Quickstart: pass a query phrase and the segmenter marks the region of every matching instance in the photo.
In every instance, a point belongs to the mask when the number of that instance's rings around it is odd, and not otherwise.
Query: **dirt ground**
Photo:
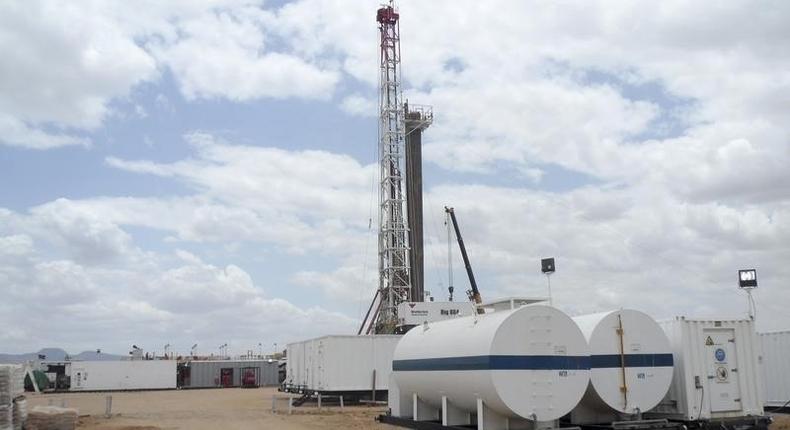
[[[774,421],[771,426],[769,430],[790,430],[790,415],[784,414],[774,414],[773,417]]]
[[[80,416],[80,429],[99,430],[170,430],[183,429],[206,430],[240,430],[255,429],[310,430],[335,429],[370,430],[393,430],[399,428],[377,423],[374,418],[385,411],[385,407],[352,406],[342,410],[337,406],[324,407],[320,412],[314,403],[294,409],[293,415],[287,415],[287,397],[273,388],[256,389],[218,389],[112,393],[112,417],[104,418],[107,393],[80,393],[28,395],[28,406],[45,405],[65,406],[78,409]],[[776,414],[770,430],[790,430],[790,415]],[[272,397],[277,397],[278,413],[272,413]]]
[[[33,395],[28,397],[28,406],[51,405],[78,408],[80,416],[80,429],[145,430],[173,430],[177,429],[214,430],[279,429],[288,430],[343,429],[366,430],[389,430],[398,428],[378,423],[373,419],[386,408],[361,406],[346,407],[342,412],[338,406],[324,407],[320,412],[314,404],[294,409],[294,415],[287,415],[287,398],[273,388],[257,389],[218,389],[112,393],[112,418],[104,418],[106,397],[110,393],[76,393]],[[272,414],[272,396],[277,396],[278,413]]]

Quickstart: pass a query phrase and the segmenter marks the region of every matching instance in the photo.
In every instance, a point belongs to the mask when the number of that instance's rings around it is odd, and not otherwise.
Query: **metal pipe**
[[[421,111],[410,111],[408,104],[404,105],[406,134],[405,141],[405,154],[406,204],[409,246],[410,274],[411,287],[410,292],[410,300],[416,302],[423,302],[425,297],[424,288],[424,260],[423,237],[423,192],[422,169],[422,130],[426,126]]]

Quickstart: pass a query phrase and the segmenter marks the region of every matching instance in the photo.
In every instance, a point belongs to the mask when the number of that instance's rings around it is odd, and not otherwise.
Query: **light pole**
[[[552,297],[550,279],[550,275],[555,272],[555,262],[553,257],[551,258],[545,258],[541,260],[541,268],[542,272],[546,275],[547,279],[548,287],[548,292],[549,304],[553,306]]]
[[[757,278],[756,269],[743,269],[738,271],[739,284],[739,288],[747,292],[747,296],[748,314],[750,319],[754,321],[756,318],[756,306],[752,294],[752,290],[757,287]]]

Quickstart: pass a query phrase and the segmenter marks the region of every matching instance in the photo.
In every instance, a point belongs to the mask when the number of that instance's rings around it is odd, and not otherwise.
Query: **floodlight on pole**
[[[757,274],[756,269],[740,269],[738,273],[739,288],[747,292],[748,313],[750,320],[756,320],[756,305],[753,299],[752,290],[758,286],[757,281]]]
[[[547,278],[548,290],[549,304],[553,306],[552,297],[550,279],[550,275],[555,272],[555,262],[553,257],[551,258],[545,258],[541,260],[541,271],[545,274]]]

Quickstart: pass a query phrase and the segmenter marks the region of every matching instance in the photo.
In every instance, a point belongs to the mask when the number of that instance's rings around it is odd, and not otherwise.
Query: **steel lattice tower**
[[[394,8],[393,0],[388,5],[382,6],[377,13],[380,35],[379,147],[380,174],[378,251],[379,255],[379,287],[378,296],[380,301],[375,322],[375,333],[393,333],[397,322],[397,304],[409,300],[410,287],[409,246],[407,240],[407,225],[404,216],[403,177],[401,168],[405,145],[404,118],[400,80],[400,58],[399,15]]]

